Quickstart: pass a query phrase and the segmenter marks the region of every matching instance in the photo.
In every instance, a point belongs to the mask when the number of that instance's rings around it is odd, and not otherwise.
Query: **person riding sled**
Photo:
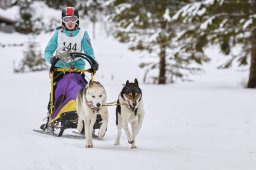
[[[67,60],[69,52],[74,52],[83,53],[91,57],[94,61],[92,68],[94,74],[98,69],[98,64],[95,59],[94,51],[92,47],[88,33],[79,27],[79,17],[78,10],[73,7],[67,7],[62,10],[62,25],[57,27],[53,35],[50,39],[46,47],[44,52],[44,56],[46,61],[51,64],[50,72],[53,72],[53,78],[52,84],[53,88],[52,92],[55,94],[50,94],[50,100],[48,106],[48,114],[47,123],[40,126],[41,130],[48,130],[48,124],[54,124],[53,121],[61,116],[62,112],[69,112],[71,105],[73,110],[75,109],[74,99],[81,88],[87,85],[84,73],[78,72],[79,73],[74,72],[70,73],[65,71],[57,71],[62,68],[66,70],[66,68],[74,70],[79,69],[85,69],[86,67],[85,61],[81,58],[71,61]],[[65,91],[65,93],[62,92]]]
[[[93,49],[91,45],[90,39],[88,34],[87,31],[82,30],[79,26],[79,16],[78,12],[75,8],[71,7],[68,7],[63,10],[62,11],[62,26],[57,27],[53,35],[49,41],[46,47],[44,52],[44,56],[46,61],[51,64],[56,58],[56,57],[58,57],[53,55],[56,50],[65,47],[67,47],[70,51],[75,52],[83,52],[95,59],[95,57]],[[55,67],[61,68],[65,68],[69,66],[73,68],[82,69],[84,69],[85,65],[83,60],[77,60],[77,61],[69,63],[64,63],[66,62],[60,61],[54,65],[56,66]]]

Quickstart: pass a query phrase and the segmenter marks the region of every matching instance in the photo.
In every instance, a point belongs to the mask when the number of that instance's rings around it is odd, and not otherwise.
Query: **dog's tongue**
[[[95,107],[94,109],[97,113],[100,109],[100,107]]]
[[[134,106],[133,106],[131,101],[128,100],[128,106],[133,112],[135,108]]]

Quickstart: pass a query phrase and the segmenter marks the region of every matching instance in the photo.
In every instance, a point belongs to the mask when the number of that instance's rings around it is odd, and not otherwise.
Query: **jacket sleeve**
[[[94,51],[91,44],[89,36],[87,32],[88,31],[85,31],[82,41],[82,47],[85,53],[86,54],[90,56],[94,59],[95,59]]]
[[[49,41],[45,49],[44,53],[44,57],[47,62],[50,63],[50,60],[54,53],[57,48],[58,44],[58,32],[57,29]]]

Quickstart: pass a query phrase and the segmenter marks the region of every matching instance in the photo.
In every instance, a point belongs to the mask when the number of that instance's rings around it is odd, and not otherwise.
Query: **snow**
[[[170,13],[169,9],[166,9],[164,14],[163,17],[165,20],[169,22],[170,21],[171,21]]]
[[[127,3],[123,3],[123,4],[117,6],[117,8],[115,9],[118,15],[119,14],[121,13],[125,10],[127,10],[127,8],[131,8],[131,4]]]
[[[47,71],[34,73],[20,74],[13,74],[13,62],[21,60],[25,46],[12,46],[0,47],[2,66],[0,95],[1,111],[0,128],[1,135],[0,146],[0,169],[9,170],[45,170],[95,169],[100,170],[128,170],[133,169],[154,170],[158,169],[165,170],[173,169],[180,170],[256,170],[256,147],[255,143],[256,137],[255,130],[256,126],[255,103],[256,93],[254,89],[246,89],[242,87],[249,72],[239,72],[235,69],[227,70],[215,70],[221,58],[216,48],[211,48],[207,51],[214,60],[205,67],[205,73],[193,76],[194,82],[190,83],[178,83],[170,85],[148,85],[141,82],[143,76],[138,67],[140,60],[140,53],[133,53],[127,50],[127,46],[119,43],[115,40],[102,34],[102,30],[97,30],[98,38],[92,41],[96,56],[100,66],[95,78],[105,86],[109,102],[115,101],[123,85],[127,79],[132,81],[135,77],[139,78],[141,87],[143,91],[143,97],[146,113],[142,128],[137,138],[137,149],[131,149],[123,132],[120,146],[113,146],[117,131],[115,125],[115,107],[109,107],[109,123],[107,132],[104,140],[94,140],[94,149],[85,149],[85,139],[73,139],[61,138],[39,134],[31,130],[38,129],[46,115],[46,108],[49,97],[49,76]],[[0,33],[0,44],[15,44],[26,43],[30,37],[15,33],[11,34]],[[40,44],[43,51],[52,33],[42,33],[36,37],[36,41]],[[89,26],[85,25],[90,35],[92,35]]]
[[[211,16],[213,17],[208,18],[205,22],[200,25],[200,29],[204,29],[203,30],[208,28],[208,26],[212,24],[212,22],[215,18],[215,16]]]
[[[207,11],[203,9],[200,9],[201,5],[203,2],[202,3],[200,2],[196,2],[191,4],[185,5],[183,6],[185,7],[183,7],[177,12],[176,13],[172,18],[174,20],[176,20],[180,18],[178,17],[182,17],[186,19],[185,17],[190,16],[194,16],[198,15],[200,16],[202,15]],[[206,2],[205,2],[203,3],[208,3]],[[183,21],[186,22],[186,20]]]
[[[253,19],[251,18],[249,19],[244,23],[243,28],[245,31],[248,26],[249,26],[253,23]]]
[[[48,24],[46,23],[50,24],[51,19],[52,19],[56,20],[60,22],[61,20],[60,21],[61,14],[61,10],[57,10],[49,8],[44,2],[39,2],[35,3],[32,3],[31,7],[34,15],[33,14],[33,19],[41,18],[40,19],[44,22],[42,23]]]
[[[18,17],[18,11],[19,13],[18,9],[19,11],[18,7],[13,7],[11,8],[4,10],[6,9],[1,9],[0,7],[0,16],[7,19],[14,21],[17,21],[18,19],[17,15]]]

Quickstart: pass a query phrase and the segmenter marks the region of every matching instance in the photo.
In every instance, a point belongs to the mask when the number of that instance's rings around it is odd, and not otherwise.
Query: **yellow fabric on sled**
[[[60,111],[56,117],[49,122],[51,123],[59,118],[60,118],[61,115],[66,112],[76,111],[76,101],[74,100],[70,100]]]

